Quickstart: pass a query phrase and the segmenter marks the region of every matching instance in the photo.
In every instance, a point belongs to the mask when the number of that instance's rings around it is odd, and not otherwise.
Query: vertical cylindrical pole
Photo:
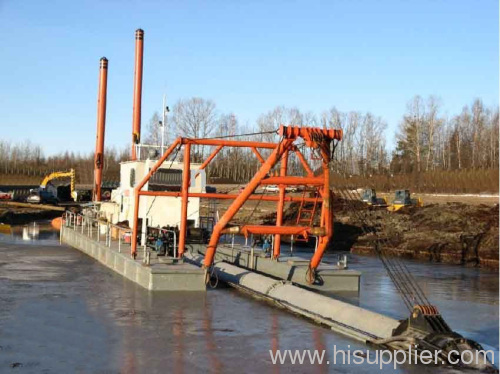
[[[324,226],[326,230],[326,234],[318,239],[319,243],[315,252],[313,256],[310,261],[310,268],[315,270],[319,266],[324,252],[330,240],[333,235],[333,214],[331,204],[330,175],[329,165],[327,156],[323,156],[323,170],[324,184],[322,188],[323,192],[322,213],[322,226]]]
[[[140,198],[139,189],[137,186],[134,190],[134,209],[133,224],[131,236],[131,254],[134,259],[136,258],[137,252],[137,244],[138,226],[138,222],[139,208]]]
[[[108,61],[104,56],[100,61],[99,85],[98,94],[97,124],[96,146],[95,150],[94,171],[94,186],[93,193],[94,191],[93,201],[101,201],[101,194],[102,174],[104,158],[104,140],[105,132],[106,110],[107,85]]]
[[[206,251],[203,267],[208,268],[212,265],[214,259],[216,248],[219,242],[220,236],[222,231],[228,223],[234,216],[249,197],[258,186],[263,179],[267,176],[269,172],[283,154],[290,146],[294,140],[286,139],[278,145],[257,172],[252,179],[228,208],[224,214],[220,219],[215,226]]]
[[[141,29],[137,29],[135,33],[135,64],[134,85],[133,108],[133,124],[132,141],[131,160],[137,160],[135,145],[140,142],[141,124],[142,87],[143,63],[144,31]]]
[[[190,146],[192,146],[188,143],[185,144],[184,157],[183,175],[182,186],[182,194],[181,219],[180,223],[179,244],[179,257],[182,257],[185,249],[185,241],[187,233],[187,215],[188,199],[188,195],[190,180]]]
[[[166,115],[166,98],[164,94],[163,96],[162,116],[162,126],[160,127],[161,129],[161,145],[160,154],[164,154],[165,135]]]
[[[277,213],[276,226],[282,226],[283,222],[283,217],[284,201],[286,190],[285,185],[280,185],[279,190],[279,199],[277,207]],[[280,234],[276,234],[274,239],[273,258],[276,259],[279,257],[280,253],[281,236]],[[280,176],[285,177],[287,173],[288,154],[288,150],[286,150],[283,155],[282,160],[281,158]]]

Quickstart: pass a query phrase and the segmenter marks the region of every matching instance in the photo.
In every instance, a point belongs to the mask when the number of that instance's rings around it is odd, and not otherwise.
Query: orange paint
[[[62,225],[62,217],[56,217],[58,218],[54,218],[51,222],[51,226],[59,231]]]
[[[93,201],[101,201],[102,172],[104,165],[104,141],[105,131],[106,111],[107,89],[107,83],[108,61],[104,56],[100,61],[99,85],[98,94],[97,125],[96,144],[94,162],[94,178],[93,197]]]
[[[134,79],[133,114],[133,124],[132,139],[131,160],[135,161],[137,158],[135,144],[140,143],[141,129],[141,119],[142,97],[143,64],[144,36],[144,32],[141,28],[135,31],[135,68]]]
[[[281,126],[280,131],[282,138],[279,144],[271,143],[240,141],[233,141],[218,139],[200,139],[178,138],[135,189],[134,226],[132,241],[132,254],[136,254],[136,243],[138,220],[139,200],[141,196],[167,196],[178,197],[182,198],[181,227],[179,241],[179,254],[182,255],[184,249],[186,236],[187,212],[188,199],[191,197],[234,200],[215,226],[208,245],[204,261],[204,267],[208,269],[212,265],[220,236],[224,233],[261,234],[276,235],[275,249],[273,256],[278,257],[280,248],[279,239],[281,235],[301,235],[307,237],[313,235],[318,237],[318,249],[312,258],[309,266],[311,270],[311,280],[313,280],[314,271],[319,265],[324,252],[333,234],[333,230],[330,182],[330,169],[329,171],[331,142],[342,138],[342,130],[287,126]],[[202,164],[202,169],[208,165],[223,147],[243,147],[250,148],[257,156],[262,163],[259,169],[251,180],[243,189],[239,195],[233,195],[217,193],[189,193],[190,169],[190,144],[217,146]],[[318,186],[321,199],[321,218],[319,227],[303,226],[283,226],[283,213],[284,203],[288,201],[309,202],[317,202],[317,198],[286,196],[286,185],[311,186]],[[176,147],[185,144],[183,181],[181,192],[159,191],[142,191],[143,187]],[[242,206],[248,200],[278,201],[277,212],[277,226],[267,226],[245,225],[241,227],[225,228]],[[293,143],[299,137],[303,139],[309,147],[313,147],[319,150],[322,163],[322,175],[315,176],[303,156]],[[296,152],[307,174],[306,177],[287,176],[287,159],[290,151]],[[271,184],[278,184],[280,188],[279,196],[259,195],[253,194],[258,186]],[[270,156],[264,161],[257,148],[273,149]],[[279,176],[270,176],[273,168],[283,157]]]

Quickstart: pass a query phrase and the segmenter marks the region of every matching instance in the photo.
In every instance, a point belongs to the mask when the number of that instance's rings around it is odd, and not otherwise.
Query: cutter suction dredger
[[[211,277],[229,284],[237,289],[319,323],[328,326],[335,331],[379,349],[404,350],[411,363],[426,363],[424,353],[428,359],[429,352],[438,364],[462,368],[475,369],[488,372],[499,372],[483,354],[484,350],[479,344],[451,330],[434,306],[416,306],[408,319],[398,320],[297,286],[289,282],[273,278],[224,262],[215,262],[210,270]],[[202,267],[204,261],[204,256],[187,252],[184,256],[186,260]],[[472,363],[467,364],[470,355],[474,356]]]

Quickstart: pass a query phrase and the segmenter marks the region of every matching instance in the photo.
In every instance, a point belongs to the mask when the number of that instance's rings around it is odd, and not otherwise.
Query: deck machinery
[[[274,235],[274,245],[272,257],[276,260],[280,255],[281,235],[291,235],[305,237],[314,236],[318,237],[318,247],[309,263],[308,282],[313,283],[315,279],[315,273],[329,241],[333,234],[333,215],[331,203],[330,178],[330,163],[332,151],[332,141],[342,139],[342,130],[291,126],[281,126],[278,131],[279,142],[273,143],[216,139],[200,139],[178,138],[156,163],[135,189],[134,218],[131,253],[135,257],[137,249],[138,219],[140,196],[169,196],[180,197],[182,201],[179,240],[179,256],[183,256],[185,249],[187,221],[187,206],[189,197],[196,197],[216,199],[230,199],[234,200],[215,226],[209,242],[203,267],[208,268],[212,265],[219,240],[222,234],[230,233],[247,235],[251,234]],[[250,148],[262,165],[252,179],[237,196],[217,193],[190,193],[188,189],[190,182],[190,174],[185,171],[190,169],[191,145],[203,145],[216,147],[198,169],[203,170],[224,147],[243,147]],[[317,198],[304,196],[300,197],[286,196],[286,186],[317,187],[321,198],[320,226],[305,225],[285,226],[283,220],[284,202],[317,202]],[[143,187],[160,167],[178,147],[184,147],[184,167],[182,188],[181,192],[154,191],[143,191]],[[277,217],[275,226],[257,225],[229,226],[229,222],[238,212],[247,200],[258,200],[277,201]],[[299,139],[302,143],[301,146],[311,148],[321,163],[321,171],[314,173],[296,143]],[[288,176],[288,158],[293,151],[303,167],[305,176]],[[279,185],[279,196],[256,195],[255,191],[260,185]],[[271,176],[270,172],[278,164],[280,165],[279,176]],[[267,149],[270,154],[265,159],[258,149]]]

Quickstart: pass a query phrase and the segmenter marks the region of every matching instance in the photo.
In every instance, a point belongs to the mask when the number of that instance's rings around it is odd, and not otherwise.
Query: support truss
[[[250,233],[275,235],[273,258],[277,259],[280,255],[281,235],[302,235],[306,238],[311,235],[318,236],[318,248],[309,262],[312,275],[320,263],[324,252],[333,234],[333,215],[331,201],[329,164],[331,155],[330,147],[332,140],[342,140],[342,130],[289,126],[283,126],[279,128],[280,143],[272,143],[215,139],[200,139],[178,138],[156,163],[135,189],[134,221],[131,254],[135,257],[137,249],[138,215],[141,196],[167,196],[182,198],[178,256],[183,255],[185,249],[187,222],[187,204],[190,197],[234,200],[215,226],[207,248],[204,264],[207,268],[212,265],[221,234],[229,232],[237,232],[246,235]],[[239,195],[232,195],[216,193],[189,193],[191,145],[204,145],[216,147],[198,169],[204,170],[224,147],[241,147],[250,148],[262,165]],[[321,196],[321,215],[319,227],[303,226],[283,226],[283,216],[284,202],[314,202],[315,198],[286,196],[286,185],[307,186],[316,186]],[[184,165],[181,192],[147,191],[142,190],[151,177],[177,148],[184,146]],[[230,222],[247,200],[277,201],[277,218],[275,226],[244,225],[239,227],[227,227]],[[322,166],[320,171],[315,174],[308,164],[304,156],[295,144],[299,138],[303,140],[305,146],[318,151]],[[305,171],[306,177],[287,176],[288,157],[291,152],[295,152]],[[259,185],[275,184],[279,186],[279,196],[258,196],[254,194]],[[280,162],[280,176],[270,176],[270,171]],[[258,149],[268,149],[272,151],[267,160],[262,156]]]

